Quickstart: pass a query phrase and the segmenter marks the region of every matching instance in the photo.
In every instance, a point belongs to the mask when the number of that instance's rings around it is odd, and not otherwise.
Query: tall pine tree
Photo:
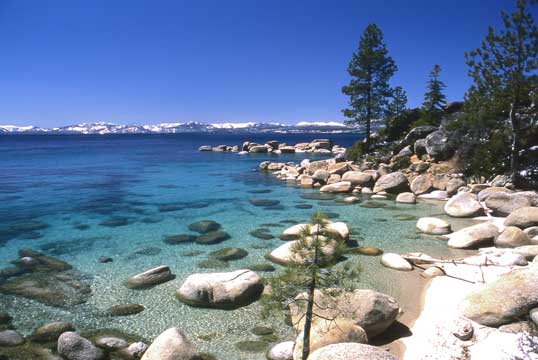
[[[429,78],[427,85],[427,90],[424,96],[423,108],[431,118],[443,110],[443,109],[446,104],[446,98],[442,91],[447,87],[439,78],[441,67],[436,63],[430,73]]]
[[[538,29],[529,8],[529,0],[517,0],[515,13],[500,12],[505,28],[497,32],[490,26],[487,35],[478,49],[465,54],[466,62],[469,67],[469,75],[475,82],[466,95],[467,108],[478,118],[479,122],[489,128],[506,129],[510,134],[511,145],[510,158],[510,170],[513,176],[517,173],[519,165],[519,155],[522,148],[522,140],[530,129],[537,126],[538,116],[536,97],[538,90],[538,80],[536,74],[538,67]]]
[[[388,104],[386,112],[386,117],[396,117],[404,113],[407,108],[407,101],[408,101],[406,93],[401,86],[396,86],[393,90],[392,97],[392,101]]]
[[[392,92],[389,84],[389,80],[397,70],[394,60],[389,55],[383,39],[382,31],[374,24],[369,24],[361,36],[358,51],[353,54],[347,70],[351,78],[350,83],[342,88],[342,92],[350,97],[348,103],[349,107],[343,110],[344,116],[350,119],[346,123],[354,123],[365,124],[366,128],[366,140],[365,147],[367,151],[370,144],[371,123],[373,119],[378,119],[382,118],[386,110]]]

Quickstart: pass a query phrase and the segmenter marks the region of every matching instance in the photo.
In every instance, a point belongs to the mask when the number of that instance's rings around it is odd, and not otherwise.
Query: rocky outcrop
[[[147,270],[139,274],[130,277],[127,281],[127,287],[134,289],[139,289],[151,287],[168,281],[174,278],[171,272],[169,267],[165,265],[161,265],[161,266]]]
[[[176,292],[176,295],[179,300],[191,306],[200,307],[231,309],[240,307],[248,304],[258,299],[262,292],[264,287],[262,283],[262,279],[254,272],[249,270],[239,270],[231,272],[195,274],[190,275]]]
[[[488,246],[492,245],[499,232],[498,227],[492,223],[486,222],[461,229],[449,235],[448,246],[454,248],[470,249]]]
[[[316,290],[314,297],[315,301],[314,312],[326,318],[335,319],[349,319],[366,331],[368,338],[371,339],[383,333],[395,320],[399,312],[399,305],[395,299],[387,295],[372,290],[362,289],[358,289],[353,291],[348,291],[340,290],[324,292]],[[294,326],[298,329],[302,329],[304,322],[303,316],[305,311],[304,302],[295,302],[290,304],[289,308]],[[305,299],[307,295],[305,292],[297,296],[300,299]]]
[[[194,346],[187,338],[183,331],[177,328],[173,327],[166,330],[157,337],[145,352],[141,360],[198,360],[200,359]]]
[[[472,217],[477,216],[483,213],[483,208],[477,199],[477,195],[467,192],[461,192],[449,199],[444,208],[445,213],[453,217]]]
[[[440,161],[449,159],[453,155],[454,146],[450,138],[450,136],[446,131],[438,130],[431,133],[425,138],[426,144],[426,149],[427,153],[430,157],[436,161]]]
[[[538,266],[532,266],[528,269],[514,270],[507,274],[500,276],[498,279],[486,284],[480,289],[468,295],[461,306],[463,315],[476,322],[482,325],[495,327],[516,321],[523,317],[527,316],[530,310],[538,306]]]
[[[355,343],[340,343],[329,345],[316,350],[308,356],[308,360],[356,360],[360,359],[377,360],[397,360],[399,359],[386,351],[371,345]]]
[[[450,224],[443,220],[438,218],[430,217],[423,217],[425,218],[420,218],[417,222],[416,226],[422,233],[434,235],[442,235],[451,233],[451,228]]]
[[[105,359],[105,353],[86,339],[74,332],[64,332],[58,339],[57,351],[62,357],[68,360],[100,360]]]
[[[396,194],[410,190],[409,189],[409,183],[407,177],[401,172],[394,172],[382,176],[378,179],[373,190],[376,192],[386,191],[387,193]]]
[[[523,229],[529,227],[534,226],[538,226],[538,207],[524,207],[516,210],[507,217],[504,223],[505,226],[515,226]]]

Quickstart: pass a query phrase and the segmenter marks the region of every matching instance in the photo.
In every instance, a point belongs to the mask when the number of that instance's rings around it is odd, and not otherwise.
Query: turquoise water
[[[20,248],[29,247],[68,262],[85,275],[91,284],[92,294],[86,303],[66,308],[53,307],[22,297],[0,294],[0,307],[12,313],[16,329],[27,334],[40,324],[52,321],[71,321],[79,331],[113,327],[150,340],[170,326],[182,328],[201,351],[209,352],[221,359],[264,359],[263,353],[243,353],[233,345],[239,341],[257,339],[250,331],[256,324],[276,327],[280,340],[292,338],[289,328],[275,320],[260,320],[259,305],[255,304],[232,311],[191,308],[177,301],[174,294],[188,274],[221,270],[200,269],[197,264],[206,259],[210,251],[232,246],[244,248],[250,253],[246,258],[229,263],[228,271],[266,262],[264,255],[282,243],[280,239],[260,240],[248,234],[268,222],[282,226],[269,228],[276,237],[286,226],[282,221],[306,221],[314,210],[326,211],[336,220],[348,222],[361,246],[374,246],[393,252],[423,251],[433,255],[447,255],[446,243],[436,238],[416,234],[414,217],[441,213],[439,204],[397,205],[392,201],[383,202],[386,208],[365,208],[358,204],[344,206],[333,200],[305,200],[301,195],[318,192],[287,185],[270,176],[256,171],[259,162],[267,159],[298,162],[309,154],[279,156],[197,152],[199,145],[240,144],[245,140],[263,141],[275,138],[292,143],[312,140],[316,136],[308,135],[233,136],[229,135],[143,136],[0,136],[0,268],[8,267]],[[165,235],[188,233],[187,225],[202,219],[216,220],[231,235],[230,239],[215,245],[184,244],[170,245],[163,242]],[[401,295],[401,286],[390,271],[379,267],[379,259],[357,255],[350,257],[348,261],[362,264],[363,272],[357,286],[374,288],[397,297]],[[147,290],[130,290],[123,283],[130,276],[161,264],[169,265],[176,279]],[[122,303],[137,303],[145,305],[144,312],[126,317],[111,317],[106,315],[108,307]],[[249,202],[252,198],[280,200],[279,206],[269,209],[254,206]],[[356,139],[350,135],[331,135],[336,144],[348,146]],[[13,231],[14,227],[29,221],[38,222],[37,229]],[[120,222],[122,226],[111,227],[101,224],[112,219]],[[103,264],[98,261],[99,256],[110,256],[114,262]],[[302,209],[307,203],[312,209]]]

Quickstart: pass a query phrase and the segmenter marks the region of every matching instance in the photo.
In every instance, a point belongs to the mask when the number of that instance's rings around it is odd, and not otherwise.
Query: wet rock
[[[200,360],[194,346],[187,338],[184,332],[177,328],[173,327],[166,330],[157,337],[145,352],[141,360]]]
[[[396,220],[403,221],[413,221],[417,220],[417,217],[415,215],[405,214],[397,214],[392,217]]]
[[[326,320],[322,319],[316,319],[312,324],[310,335],[310,351],[312,352],[327,345],[341,343],[367,343],[368,339],[365,331],[359,326],[355,324],[353,320],[347,319]],[[303,348],[303,341],[304,333],[302,330],[297,337],[294,350],[294,359],[301,359]]]
[[[444,212],[453,217],[474,217],[483,214],[483,208],[480,203],[479,203],[475,194],[465,192],[459,193],[448,200],[444,207]]]
[[[212,147],[209,145],[202,145],[204,146],[200,146],[198,150],[201,151],[210,151],[208,152],[212,151]]]
[[[383,251],[377,248],[373,247],[364,246],[362,247],[352,248],[348,251],[351,253],[364,255],[371,256],[378,256],[383,254]]]
[[[223,231],[211,231],[200,236],[196,239],[196,243],[201,244],[207,245],[216,244],[224,241],[230,238],[229,234]]]
[[[534,226],[538,226],[538,207],[524,207],[516,210],[507,217],[504,223],[505,226],[515,226],[523,229]]]
[[[190,224],[188,227],[189,230],[197,232],[203,234],[213,231],[219,230],[222,226],[220,224],[212,220],[202,220]]]
[[[133,289],[141,289],[150,287],[172,280],[173,276],[168,266],[162,264],[161,266],[147,270],[139,274],[135,275],[131,277],[127,280],[127,287]]]
[[[264,240],[270,240],[274,238],[275,238],[275,236],[266,231],[262,231],[259,229],[249,232],[250,235],[256,238]]]
[[[326,293],[316,290],[314,296],[315,303],[314,308],[314,312],[326,318],[333,319],[339,318],[344,319],[351,319],[357,325],[366,331],[368,338],[371,339],[383,333],[395,320],[399,312],[399,306],[396,300],[389,296],[376,291],[365,289],[357,289],[353,291],[345,291],[337,289],[333,289],[334,291],[327,290]],[[305,309],[304,302],[294,302],[289,305],[292,321],[296,329],[302,329],[304,324],[304,317]],[[297,296],[297,299],[307,299],[307,294],[303,293]]]
[[[432,189],[433,185],[429,175],[427,174],[417,176],[411,183],[410,187],[412,192],[416,195],[420,195],[428,192]]]
[[[339,343],[337,344],[331,344],[318,349],[309,355],[308,360],[355,360],[359,359],[378,360],[397,360],[399,359],[386,351],[371,345],[356,343]]]
[[[415,204],[416,202],[416,197],[413,193],[409,192],[406,192],[398,194],[395,201],[398,203],[411,204]]]
[[[96,340],[95,345],[100,348],[108,352],[112,352],[120,350],[128,347],[129,343],[125,340],[117,337],[101,337]]]
[[[504,230],[495,240],[495,246],[501,248],[512,248],[521,246],[530,245],[531,243],[530,239],[520,228],[512,226],[507,226]]]
[[[92,344],[91,342],[74,332],[65,332],[59,337],[57,351],[61,356],[68,360],[101,360],[105,358],[105,355],[103,351]]]
[[[255,273],[249,270],[238,270],[231,272],[196,274],[190,275],[176,292],[176,295],[179,300],[191,306],[200,307],[231,309],[243,306],[257,300],[264,288],[261,278]]]
[[[31,336],[32,341],[45,343],[48,342],[56,342],[62,333],[75,330],[74,326],[70,323],[66,322],[52,322],[39,327],[35,329]]]
[[[332,193],[326,193],[317,192],[313,193],[305,193],[301,194],[301,198],[311,200],[332,200],[336,199],[336,195]]]
[[[12,317],[6,312],[2,311],[0,311],[0,325],[8,324],[12,321]]]
[[[117,227],[124,226],[128,225],[128,219],[124,217],[114,217],[107,220],[105,220],[98,224],[101,226],[110,227]]]
[[[454,248],[471,249],[488,246],[492,245],[495,238],[499,235],[499,230],[497,226],[488,222],[467,227],[450,234],[448,242],[448,246]]]
[[[382,255],[381,260],[381,264],[389,268],[390,268],[401,271],[409,271],[413,270],[413,268],[411,264],[401,256],[399,254],[391,253],[386,253]]]
[[[9,347],[16,346],[20,345],[24,343],[24,339],[21,334],[13,330],[3,330],[5,331],[0,331],[0,346]]]
[[[191,243],[195,241],[196,241],[197,237],[193,235],[189,234],[180,234],[176,235],[171,235],[165,236],[163,241],[168,244],[171,245],[176,245],[184,243]]]
[[[250,199],[249,202],[253,205],[259,207],[271,207],[280,204],[280,202],[279,200],[267,199]]]
[[[523,317],[528,315],[529,311],[538,305],[538,267],[532,266],[527,269],[515,270],[501,276],[495,280],[486,284],[479,289],[471,293],[466,297],[461,306],[463,315],[472,320],[477,322],[482,325],[495,327],[516,321]]]
[[[373,190],[375,192],[385,191],[391,194],[396,194],[410,190],[409,189],[409,184],[407,178],[403,173],[399,172],[395,172],[385,175],[381,176],[377,181]]]
[[[218,250],[209,253],[209,256],[218,260],[225,261],[229,261],[238,260],[248,256],[248,252],[245,250],[240,248],[232,247],[229,247]]]
[[[275,345],[267,352],[266,356],[268,360],[293,360],[293,352],[295,344],[294,341],[285,341]]]
[[[294,206],[296,207],[294,208],[301,209],[309,209],[313,208],[313,205],[307,204],[299,204]]]
[[[109,308],[108,313],[112,316],[128,316],[137,314],[145,310],[144,306],[140,304],[118,304],[120,305],[115,305]]]
[[[383,208],[387,206],[388,205],[384,203],[379,201],[368,201],[366,202],[361,204],[360,206],[364,208]]]
[[[121,349],[117,353],[124,358],[127,359],[132,360],[130,359],[136,360],[141,359],[143,355],[149,347],[146,343],[142,342],[136,342],[131,344],[126,348]]]
[[[231,265],[226,261],[215,259],[208,259],[202,261],[197,264],[197,267],[201,269],[224,269],[229,267]]]
[[[438,218],[430,217],[425,217],[419,219],[416,225],[417,229],[419,229],[422,233],[434,235],[440,235],[447,234],[451,233],[451,228],[450,224],[443,220]]]
[[[235,343],[235,347],[239,350],[243,352],[250,352],[255,353],[267,351],[266,350],[269,345],[267,341],[261,341],[257,340],[259,341],[242,341]]]

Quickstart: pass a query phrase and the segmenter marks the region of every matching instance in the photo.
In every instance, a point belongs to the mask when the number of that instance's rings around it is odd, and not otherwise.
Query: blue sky
[[[345,69],[366,25],[374,21],[383,31],[390,54],[400,68],[392,80],[393,85],[402,85],[407,92],[412,107],[421,103],[428,72],[435,63],[441,64],[448,100],[460,100],[470,83],[462,53],[479,46],[489,24],[500,26],[499,12],[502,8],[512,10],[515,1],[456,0],[450,1],[402,0],[325,0],[176,0],[170,1],[110,0],[0,0],[0,124],[58,126],[82,122],[103,121],[122,123],[151,123],[185,121],[220,122],[258,121],[263,122],[342,121],[341,109],[346,106],[346,98],[339,90],[349,79]]]

